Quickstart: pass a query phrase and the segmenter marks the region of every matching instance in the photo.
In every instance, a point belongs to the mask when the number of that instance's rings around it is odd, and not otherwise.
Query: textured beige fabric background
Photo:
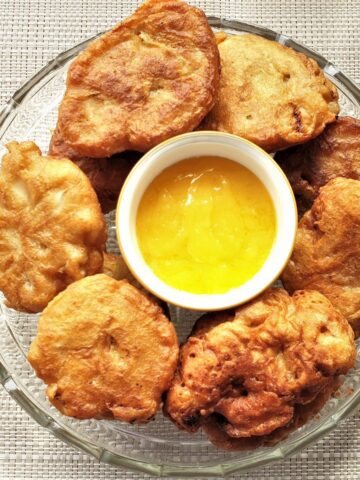
[[[0,0],[0,108],[18,87],[58,53],[103,30],[130,13],[139,2],[135,0]],[[341,1],[337,0],[199,0],[192,3],[201,7],[209,14],[263,25],[293,37],[320,52],[360,84],[360,0]],[[66,446],[36,425],[0,387],[0,480],[38,480],[42,479],[79,480],[99,479],[104,480],[144,478],[144,475],[122,471],[113,467],[99,464],[94,460]],[[256,471],[240,477],[250,479],[286,480],[305,479],[311,480],[350,479],[360,479],[360,415],[357,414],[316,445],[304,451],[299,455],[280,464]]]

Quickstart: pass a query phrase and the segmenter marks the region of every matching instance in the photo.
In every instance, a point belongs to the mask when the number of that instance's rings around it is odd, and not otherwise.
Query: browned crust
[[[80,155],[94,158],[106,157],[125,150],[146,151],[162,141],[175,135],[193,130],[213,106],[219,81],[219,56],[213,33],[203,12],[178,0],[148,0],[130,17],[90,44],[71,65],[67,79],[67,89],[59,110],[59,129],[66,143]]]
[[[322,134],[310,142],[277,153],[275,159],[284,171],[290,182],[296,196],[298,208],[301,215],[310,208],[318,195],[321,187],[334,178],[339,177],[349,178],[360,180],[360,120],[352,117],[339,117],[335,122],[327,126]]]
[[[315,289],[325,295],[342,314],[351,325],[357,336],[360,331],[360,187],[360,181],[337,177],[320,188],[320,192],[310,210],[306,212],[299,223],[293,252],[289,262],[282,275],[281,279],[286,289],[290,292],[304,288]]]
[[[293,145],[306,142],[319,135],[327,124],[334,121],[339,110],[337,90],[333,84],[327,80],[316,62],[306,56],[278,43],[253,35],[228,36],[222,32],[218,37],[222,73],[220,81],[218,98],[213,109],[204,120],[199,128],[204,129],[223,131],[244,137],[270,152],[276,151]]]
[[[278,428],[268,435],[262,436],[256,436],[244,438],[234,438],[228,435],[225,430],[226,423],[223,418],[218,417],[215,415],[208,417],[203,426],[203,428],[210,441],[218,448],[229,451],[242,451],[251,450],[262,447],[271,447],[284,440],[293,432],[304,425],[319,413],[326,403],[337,390],[341,384],[340,379],[336,379],[330,383],[316,396],[314,400],[307,404],[303,405],[296,405],[292,419],[286,426]]]
[[[96,418],[112,418],[129,422],[147,422],[155,415],[162,402],[162,394],[169,386],[176,367],[178,355],[178,342],[175,329],[158,305],[125,280],[117,281],[104,274],[98,274],[81,280],[72,284],[49,304],[40,317],[37,335],[30,348],[28,358],[40,378],[48,385],[47,394],[49,399],[63,414],[81,419]]]
[[[124,182],[131,170],[142,154],[134,151],[128,151],[119,153],[107,158],[99,158],[81,157],[75,150],[65,143],[57,127],[52,136],[49,148],[49,155],[60,158],[67,158],[73,161],[88,177],[96,193],[103,212],[106,213],[115,209],[120,191]]]
[[[348,323],[323,295],[315,291],[305,290],[297,291],[291,298],[284,289],[270,289],[251,302],[232,311],[211,313],[203,316],[196,324],[190,336],[181,348],[178,369],[166,398],[165,412],[180,429],[193,433],[206,424],[206,431],[210,431],[210,439],[223,448],[254,448],[272,440],[277,441],[299,425],[299,418],[304,418],[305,412],[316,412],[332,392],[339,375],[346,373],[354,365],[356,353],[353,333]]]

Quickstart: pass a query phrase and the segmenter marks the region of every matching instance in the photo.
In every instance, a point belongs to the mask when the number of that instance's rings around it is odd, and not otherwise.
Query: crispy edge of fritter
[[[218,124],[223,124],[228,123],[225,116],[227,111],[226,102],[220,98],[201,124],[198,130],[216,130],[223,131],[244,137],[269,152],[273,152],[307,142],[322,133],[327,124],[335,121],[336,116],[339,112],[338,97],[338,93],[334,84],[325,77],[316,61],[297,51],[289,47],[253,34],[241,35],[261,42],[272,42],[279,49],[291,55],[303,64],[305,68],[315,77],[323,76],[323,85],[327,90],[326,96],[330,98],[325,100],[328,104],[327,116],[324,111],[313,130],[299,134],[299,122],[301,126],[301,114],[299,109],[294,105],[294,124],[296,127],[291,132],[287,139],[277,133],[266,134],[247,135],[239,128],[220,128]],[[225,40],[241,36],[237,35],[230,35],[224,32],[218,32],[216,36],[217,45],[221,45]],[[222,90],[224,83],[220,80],[220,84],[219,89]],[[235,101],[232,94],[229,101]],[[221,71],[224,79],[224,67]],[[221,57],[221,48],[220,51],[220,59],[224,61]],[[325,94],[321,95],[325,99]]]
[[[75,281],[80,274],[75,261],[71,260],[66,271],[51,272],[54,266],[50,263],[45,263],[43,258],[41,259],[45,271],[41,273],[39,268],[34,263],[33,254],[28,253],[21,259],[28,264],[18,268],[23,272],[31,265],[32,279],[36,286],[34,295],[23,290],[23,285],[19,281],[19,271],[13,274],[9,273],[13,278],[8,277],[6,268],[3,274],[0,283],[6,298],[6,306],[29,313],[36,313],[41,311],[55,295],[68,286],[70,277]],[[87,209],[92,203],[93,213],[92,223],[96,218],[98,228],[90,233],[86,227],[88,248],[85,272],[83,276],[95,274],[101,270],[103,263],[103,251],[107,237],[105,220],[101,212],[97,197],[88,179],[79,168],[68,159],[63,159],[65,169],[71,166],[72,176],[81,180],[86,196]],[[21,178],[20,171],[26,173],[32,163],[37,159],[41,161],[48,160],[53,160],[52,157],[44,155],[34,142],[13,142],[7,144],[8,152],[3,158],[1,176],[6,171],[8,176],[14,176],[12,161],[18,162],[16,175]],[[20,233],[26,240],[29,236],[22,230],[30,228],[29,223],[19,216],[14,221],[23,223],[15,225],[17,229],[21,229]],[[32,174],[33,191],[38,195],[41,178]],[[52,283],[56,293],[53,295],[40,285],[45,283],[49,287],[48,277],[52,277]],[[59,255],[59,245],[55,242],[51,247],[53,251],[53,256],[56,260]],[[44,213],[43,225],[46,224],[47,217],[52,215],[51,206],[51,201],[49,200],[48,216]],[[3,189],[3,201],[10,204],[14,203],[7,198]],[[27,213],[32,220],[38,220],[31,211]],[[63,219],[63,223],[69,230],[69,220]],[[13,259],[8,264],[9,268],[18,262]],[[9,211],[10,207],[2,206],[5,211]],[[55,182],[57,189],[59,181],[56,177]],[[60,253],[64,256],[65,246]],[[43,203],[45,197],[38,200]],[[34,234],[39,237],[39,230]],[[10,189],[9,181],[6,188]],[[58,224],[53,228],[58,230]],[[33,244],[28,241],[28,246]],[[93,253],[90,257],[89,252]]]
[[[59,127],[65,141],[81,155],[94,158],[109,156],[127,150],[133,150],[145,152],[167,139],[179,134],[191,131],[198,126],[204,117],[214,105],[220,76],[220,63],[219,54],[216,44],[214,34],[209,25],[206,16],[202,10],[178,0],[148,0],[143,4],[128,18],[118,24],[111,30],[92,42],[78,57],[70,67],[67,79],[67,89],[59,109]],[[186,14],[192,15],[193,20],[197,22],[194,28],[193,36],[196,40],[200,51],[206,48],[208,64],[206,70],[206,77],[197,83],[206,89],[200,103],[193,110],[192,115],[188,115],[182,125],[171,126],[168,121],[164,124],[161,132],[152,125],[147,130],[136,133],[135,129],[131,128],[129,132],[120,129],[123,133],[115,138],[113,131],[109,133],[101,140],[90,143],[80,137],[80,128],[73,130],[75,116],[82,120],[78,104],[74,95],[69,89],[77,87],[87,75],[82,71],[90,66],[92,56],[99,57],[119,40],[122,34],[127,41],[130,33],[137,32],[136,22],[141,24],[142,21],[150,16],[166,15],[166,12],[176,14],[180,13],[184,18]],[[88,85],[80,90],[79,99],[85,98],[87,89],[93,95],[94,85]],[[136,111],[136,105],[132,104],[132,111]],[[170,40],[175,36],[173,32],[169,36]],[[117,97],[117,89],[112,93]],[[106,87],[111,88],[110,80]],[[159,33],[164,37],[164,30]]]
[[[80,419],[97,418],[95,419],[112,418],[130,422],[145,423],[151,420],[160,408],[162,403],[162,396],[170,384],[176,368],[179,348],[176,331],[170,320],[155,301],[148,297],[125,279],[118,281],[105,274],[99,274],[82,279],[72,284],[53,299],[41,315],[38,327],[38,332],[29,349],[28,358],[36,373],[47,385],[47,395],[51,403],[63,414]],[[58,325],[62,317],[58,315],[62,302],[70,301],[66,309],[75,312],[87,296],[90,296],[87,305],[92,311],[87,320],[87,324],[98,313],[92,308],[94,299],[98,298],[99,309],[107,296],[98,296],[107,287],[107,295],[121,295],[124,303],[140,311],[143,315],[153,317],[154,325],[158,331],[157,337],[168,357],[169,364],[163,367],[168,370],[159,379],[157,375],[149,377],[160,384],[157,389],[159,394],[151,402],[157,404],[151,406],[151,411],[138,408],[136,394],[134,409],[130,405],[106,406],[105,411],[102,400],[94,397],[94,404],[88,405],[89,398],[88,391],[84,390],[83,395],[69,401],[69,380],[67,371],[61,374],[61,368],[69,369],[66,359],[66,350],[59,345],[60,339],[55,333],[57,328],[61,328],[63,335],[65,326]],[[112,350],[117,347],[121,352],[124,347],[123,342],[111,338],[116,336],[113,327],[114,318],[108,317],[104,310],[104,330],[101,326],[99,333],[99,338],[95,339],[96,346],[102,345],[112,358]],[[86,336],[85,347],[79,348],[77,352],[69,348],[67,353],[73,363],[79,354],[81,360],[87,359],[91,363],[91,356],[88,350],[88,342],[94,340],[83,324],[78,335]],[[50,363],[54,353],[51,346],[51,341],[55,344],[61,357],[57,366]],[[71,342],[78,343],[78,337],[69,336],[71,331],[67,334]],[[134,331],[134,337],[141,331],[141,324]],[[68,328],[76,330],[67,317]],[[58,386],[61,378],[65,378],[65,385]],[[139,370],[140,376],[145,374],[143,366]],[[50,321],[52,315],[57,325]],[[86,380],[86,386],[91,387],[91,383]],[[136,343],[135,354],[140,346]],[[84,310],[81,310],[80,320],[84,314]],[[117,358],[115,354],[113,362],[117,363]],[[94,392],[90,392],[90,398],[94,396]],[[68,402],[63,397],[66,392]],[[143,384],[139,383],[140,393]],[[160,363],[161,358],[160,351],[158,359]],[[88,370],[89,375],[92,379],[92,373]],[[146,368],[153,365],[149,363]],[[121,375],[116,377],[121,380]],[[85,402],[84,408],[81,402]],[[108,393],[104,391],[105,397]],[[138,361],[143,362],[139,357]],[[99,329],[99,325],[94,325]],[[147,345],[143,343],[143,348]]]
[[[301,216],[310,208],[320,192],[320,188],[334,178],[338,177],[351,178],[360,180],[360,120],[352,117],[340,117],[334,122],[326,126],[324,133],[307,143],[290,148],[276,153],[274,158],[279,164],[289,180],[295,195],[300,215]],[[356,169],[356,152],[358,152],[358,166]]]
[[[51,138],[49,149],[49,155],[53,157],[67,158],[74,162],[88,177],[98,197],[103,213],[107,213],[115,209],[122,186],[131,170],[142,155],[141,153],[132,151],[125,151],[108,158],[97,158],[83,157],[77,154],[75,150],[65,143],[57,126]]]

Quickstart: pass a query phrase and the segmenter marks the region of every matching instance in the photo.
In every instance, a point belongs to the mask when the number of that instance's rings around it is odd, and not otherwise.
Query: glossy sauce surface
[[[145,191],[138,208],[136,223],[138,243],[144,258],[155,274],[167,284],[178,289],[193,293],[223,293],[244,283],[259,271],[269,254],[276,234],[276,220],[274,207],[269,194],[260,180],[246,168],[231,160],[219,157],[195,157],[178,162],[166,169],[157,176]]]

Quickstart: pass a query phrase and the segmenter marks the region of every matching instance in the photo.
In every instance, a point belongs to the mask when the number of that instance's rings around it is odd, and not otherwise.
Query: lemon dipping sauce
[[[268,192],[260,180],[244,166],[226,158],[207,156],[201,156],[180,161],[161,172],[146,189],[138,207],[136,221],[136,230],[139,247],[145,261],[159,278],[168,285],[187,292],[201,294],[224,293],[243,284],[258,272],[269,255],[276,233],[276,219],[274,206]]]

